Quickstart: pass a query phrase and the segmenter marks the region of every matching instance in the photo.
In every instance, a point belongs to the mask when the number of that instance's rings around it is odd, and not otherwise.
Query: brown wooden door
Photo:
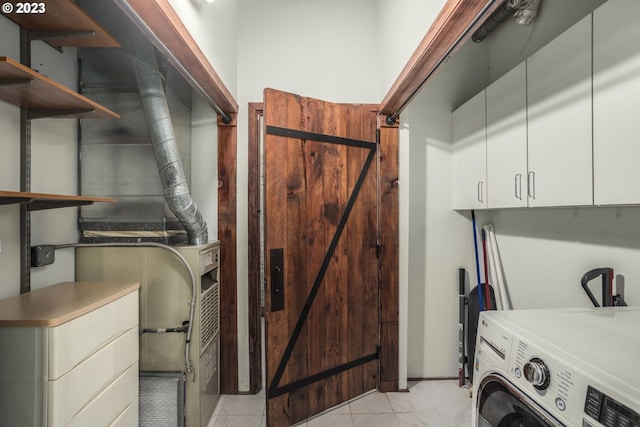
[[[378,381],[379,303],[377,245],[377,182],[376,105],[335,104],[269,89],[264,91],[265,157],[265,221],[267,285],[265,294],[266,316],[266,378],[267,420],[270,427],[288,426],[375,388]]]

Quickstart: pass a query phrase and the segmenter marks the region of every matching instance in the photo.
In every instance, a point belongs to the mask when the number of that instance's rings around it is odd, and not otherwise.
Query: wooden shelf
[[[91,204],[95,202],[117,202],[117,198],[66,195],[50,194],[25,192],[3,191],[0,190],[0,205],[28,203],[27,211],[33,211],[69,207],[85,205]]]
[[[121,118],[118,114],[83,96],[70,89],[8,57],[0,57],[0,100],[29,109],[29,118],[33,119],[45,117],[86,118]]]
[[[13,13],[2,13],[6,17],[29,31],[32,40],[41,39],[56,47],[72,46],[79,47],[120,47],[120,43],[109,34],[82,9],[70,0],[48,0],[44,3],[46,8],[44,13],[16,13],[18,0],[10,0],[7,2],[13,5]],[[28,3],[32,5],[37,3]]]

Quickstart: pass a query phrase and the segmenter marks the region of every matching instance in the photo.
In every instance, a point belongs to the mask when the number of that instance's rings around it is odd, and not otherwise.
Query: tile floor
[[[467,388],[459,388],[456,380],[434,380],[434,381],[409,382],[409,392],[393,393],[385,393],[372,392],[326,412],[298,425],[305,427],[402,427],[406,426],[467,427],[471,426],[471,400]],[[264,390],[256,395],[222,395],[208,427],[266,427]]]

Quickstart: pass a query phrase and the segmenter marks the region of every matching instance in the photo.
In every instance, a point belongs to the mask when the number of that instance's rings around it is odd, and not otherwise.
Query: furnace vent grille
[[[219,286],[216,282],[212,287],[207,290],[201,297],[201,353],[202,353],[219,331]]]

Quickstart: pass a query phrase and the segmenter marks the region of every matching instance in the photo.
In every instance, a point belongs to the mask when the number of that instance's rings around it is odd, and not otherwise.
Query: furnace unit
[[[156,247],[85,247],[76,249],[76,277],[78,281],[136,281],[140,283],[140,330],[163,330],[183,327],[189,316],[192,288],[190,276],[184,264],[170,251]],[[219,396],[219,242],[197,246],[171,246],[186,259],[196,278],[196,301],[189,357],[193,371],[185,373],[184,390],[184,408],[178,407],[177,420],[184,418],[186,427],[205,427],[211,417]],[[168,373],[185,372],[185,333],[179,332],[141,333],[140,338],[140,365],[141,377],[147,379],[155,374],[159,377],[166,377]],[[141,424],[145,410],[141,407]],[[177,391],[176,402],[181,391],[173,387]]]

